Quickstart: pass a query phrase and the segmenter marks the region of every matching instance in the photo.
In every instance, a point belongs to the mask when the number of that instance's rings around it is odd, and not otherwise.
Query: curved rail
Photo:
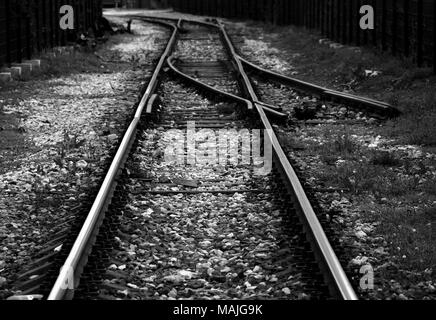
[[[182,72],[175,67],[173,63],[174,58],[172,56],[167,58],[167,64],[174,73],[175,73],[187,81],[203,89],[207,90],[216,94],[232,100],[236,102],[242,103],[246,104],[247,108],[252,111],[253,107],[252,102],[246,99],[224,91],[215,88],[190,76]]]
[[[254,104],[268,135],[269,140],[272,144],[274,155],[279,169],[286,178],[289,191],[294,195],[296,202],[299,206],[300,216],[307,235],[316,254],[321,268],[328,276],[326,280],[332,293],[336,296],[346,300],[357,300],[357,296],[346,275],[321,225],[293,168],[286,156],[268,119],[258,99],[247,75],[229,37],[223,25],[219,23],[219,27],[227,48],[237,67],[242,80],[242,84],[245,88]]]
[[[137,128],[144,109],[147,103],[155,89],[158,81],[158,76],[165,62],[166,58],[170,53],[175,43],[178,32],[177,26],[172,24],[162,23],[164,25],[173,28],[173,32],[165,50],[156,68],[144,94],[137,108],[136,113],[125,134],[113,160],[91,209],[80,231],[53,287],[48,297],[48,300],[54,300],[71,299],[77,286],[90,252],[105,213],[106,208],[116,185],[116,179],[125,162],[126,157],[135,137]]]
[[[336,99],[347,104],[357,104],[365,108],[387,116],[396,116],[400,114],[399,110],[384,102],[383,102],[368,98],[354,95],[329,89],[300,80],[293,78],[268,70],[262,68],[250,62],[238,55],[237,58],[245,65],[259,73],[289,84],[304,91],[312,93],[332,100]]]
[[[233,100],[236,102],[245,103],[248,110],[253,110],[253,103],[249,100],[235,95],[215,88],[188,75],[182,72],[176,68],[172,62],[173,57],[169,57],[167,60],[167,64],[171,70],[184,79],[188,81],[201,88],[222,96]],[[270,104],[259,103],[264,110],[270,114],[270,115],[279,119],[283,119],[287,118],[287,115],[277,110],[278,108],[274,106],[268,105]]]
[[[138,106],[134,117],[122,141],[96,198],[83,226],[49,295],[48,300],[71,299],[89,255],[97,233],[116,184],[116,179],[125,162],[126,157],[136,135],[138,125],[145,108],[150,107],[158,81],[159,75],[165,63],[174,71],[187,79],[200,85],[206,89],[215,91],[217,90],[180,72],[173,66],[170,56],[182,23],[181,19],[177,20],[177,25],[142,16],[138,19],[158,23],[173,28],[173,32],[165,50],[157,65],[145,92]],[[226,46],[239,74],[241,83],[249,99],[233,96],[231,98],[240,102],[244,102],[248,107],[254,106],[266,130],[267,136],[273,145],[274,157],[278,166],[286,180],[289,189],[295,198],[308,237],[318,258],[319,264],[328,276],[328,282],[333,293],[344,299],[353,300],[357,298],[319,222],[295,172],[289,162],[276,136],[265,112],[281,114],[258,99],[240,60],[222,24],[214,24],[195,21],[192,23],[198,23],[219,29],[223,38]],[[225,93],[229,99],[229,94]]]
[[[139,15],[129,15],[130,18],[141,20],[143,19],[152,20],[156,21],[158,23],[168,21],[175,23],[177,23],[177,27],[181,30],[181,22],[184,21],[193,24],[195,24],[207,27],[212,27],[216,28],[217,24],[202,20],[190,19],[185,18],[179,19],[180,18],[160,17],[153,16]],[[123,15],[112,15],[110,16],[122,17],[126,17]]]
[[[263,68],[243,58],[234,50],[233,53],[237,61],[237,69],[241,63],[254,70],[265,75],[282,82],[287,83],[291,86],[307,92],[309,92],[331,100],[336,100],[345,104],[352,104],[361,106],[364,108],[389,117],[394,117],[400,115],[401,111],[387,103],[369,98],[355,95],[330,89],[301,80],[283,75]],[[177,26],[181,30],[182,21],[207,27],[217,28],[220,29],[220,22],[217,20],[213,20],[217,23],[213,23],[206,21],[190,19],[180,19],[164,17],[131,16],[140,19],[154,20],[152,22],[162,23],[166,23],[162,20],[177,22]],[[271,109],[275,109],[277,107],[267,106]],[[255,101],[261,104],[265,104],[260,101]]]

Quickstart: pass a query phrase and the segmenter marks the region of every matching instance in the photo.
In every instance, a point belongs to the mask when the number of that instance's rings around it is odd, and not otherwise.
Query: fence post
[[[276,9],[278,18],[278,22],[280,25],[284,25],[287,23],[288,9],[288,1],[281,0],[277,6]]]
[[[303,10],[302,14],[303,20],[303,24],[305,28],[308,28],[309,26],[308,14],[309,8],[309,1],[311,0],[307,0],[303,2],[302,10]]]
[[[374,25],[375,29],[371,31],[372,39],[372,45],[375,47],[377,47],[377,34],[376,30],[378,29],[378,22],[377,17],[378,13],[377,10],[377,0],[371,0],[371,4],[374,10]]]
[[[353,6],[352,1],[348,0],[347,3],[347,43],[349,43],[353,42],[353,28],[354,24],[353,17]]]
[[[221,16],[222,8],[222,6],[221,1],[223,0],[215,0],[213,1],[214,5],[215,16]]]
[[[60,0],[56,0],[55,3],[53,10],[54,10],[54,21],[55,39],[55,45],[57,46],[61,45],[61,35],[59,23],[59,19],[60,15],[59,16],[59,11],[61,4]]]
[[[335,24],[334,17],[334,1],[336,0],[329,0],[329,20],[330,18],[329,25],[329,30],[330,35],[329,38],[334,39],[334,35],[335,27],[334,29]]]
[[[271,1],[261,0],[260,2],[260,6],[261,10],[258,11],[262,12],[261,19],[264,22],[269,23],[270,21],[271,12],[270,7]]]
[[[436,75],[436,3],[434,0],[433,3],[433,49],[433,66],[434,72]]]
[[[42,29],[40,18],[40,0],[35,0],[35,4],[34,8],[35,12],[35,25],[36,31],[35,29],[36,41],[36,49],[39,53],[41,50],[41,27]]]
[[[335,8],[336,0],[331,0],[330,3],[330,21],[331,35],[331,39],[334,40],[335,40],[336,34],[335,36],[336,30],[336,12]]]
[[[206,2],[207,6],[207,15],[211,16],[215,16],[214,11],[215,6],[214,8],[215,1],[211,0],[207,0]]]
[[[52,49],[55,45],[54,30],[54,28],[53,28],[55,21],[55,19],[53,11],[53,0],[49,0],[49,6],[48,10],[49,18],[49,30],[50,46]]]
[[[337,0],[336,6],[337,10],[337,19],[336,23],[337,25],[336,38],[338,42],[341,42],[342,38],[342,32],[343,28],[342,21],[343,10],[342,4],[342,0]]]
[[[326,36],[329,37],[331,36],[330,27],[331,20],[330,17],[330,1],[332,0],[325,0],[325,26]]]
[[[361,45],[361,29],[359,24],[360,20],[360,0],[355,0],[356,5],[355,8],[355,15],[356,21],[355,19],[356,31],[356,37],[355,42],[356,40],[356,45],[359,46]]]
[[[396,55],[397,51],[397,29],[398,25],[397,21],[398,17],[397,10],[397,3],[396,1],[392,1],[392,27],[391,31],[392,35],[392,44],[391,51],[393,55]]]
[[[78,2],[77,0],[73,0],[72,5],[74,9],[74,16],[75,28],[74,32],[77,34],[79,31],[80,33],[80,20],[79,7]]]
[[[317,19],[317,0],[312,0],[311,3],[311,27],[312,29],[316,29],[317,27],[317,23],[316,25]]]
[[[277,9],[280,10],[281,10],[281,14],[283,18],[282,24],[287,25],[285,24],[289,24],[290,20],[290,8],[289,1],[285,1],[287,0],[283,1],[282,0],[282,5]]]
[[[299,7],[298,14],[299,22],[300,26],[304,26],[305,22],[305,12],[304,7],[305,9],[305,5],[307,2],[307,0],[302,1],[300,0],[299,3]]]
[[[319,6],[318,10],[319,14],[319,21],[321,33],[322,34],[324,35],[325,33],[325,18],[324,1],[322,0],[318,0]]]
[[[68,30],[60,30],[60,35],[61,35],[60,37],[61,45],[64,46],[66,45],[67,35],[66,37]],[[67,3],[64,4],[71,4],[67,2]]]
[[[209,6],[210,0],[204,0],[203,3],[203,14],[206,15],[210,15]],[[240,2],[241,1],[237,2],[240,3]]]
[[[7,50],[6,43],[7,39],[6,30],[6,3],[4,2],[0,4],[0,66],[4,64],[6,61]]]
[[[417,3],[417,62],[420,68],[423,64],[423,33],[424,29],[423,24],[423,0],[418,0]]]
[[[301,26],[301,9],[300,11],[301,5],[301,0],[297,0],[299,1],[295,1],[295,8],[294,15],[295,23],[297,26]]]
[[[195,14],[197,14],[197,1],[195,0],[189,0],[189,5],[188,9],[190,13]],[[225,7],[225,2],[224,5]]]
[[[360,35],[361,45],[367,45],[369,37],[370,29],[362,30],[359,25],[358,31],[359,29]],[[360,9],[363,5],[368,4],[368,0],[360,0],[358,3],[358,7],[357,9],[359,13],[358,19],[359,18],[358,22],[359,24],[361,16],[360,13]]]
[[[324,0],[320,0],[322,1],[322,13],[323,19],[324,31],[324,35],[327,36],[328,36],[328,23],[329,19],[328,18],[328,1]]]
[[[329,35],[329,4],[328,0],[321,0],[322,2],[322,9],[321,13],[323,17],[323,31],[324,35],[328,37]]]
[[[234,18],[238,15],[236,13],[237,11],[237,5],[235,1],[232,1],[230,0],[228,4],[229,8],[229,14],[230,18]]]
[[[55,0],[54,3],[53,9],[54,20],[53,24],[55,40],[55,46],[61,45],[60,44],[60,38],[59,29],[60,31],[59,22],[59,0]]]
[[[386,22],[387,16],[387,0],[382,0],[382,19],[381,17],[382,25],[382,36],[381,34],[382,42],[382,50],[386,50],[387,48],[387,42],[386,44],[387,38],[387,20]]]
[[[279,0],[275,0],[271,1],[270,9],[271,11],[271,20],[272,24],[277,25],[279,25],[279,12],[277,11],[277,7],[281,5],[281,1]]]
[[[22,60],[22,35],[21,14],[21,8],[20,1],[15,1],[15,9],[16,7],[15,14],[15,19],[16,41],[16,58],[20,63]]]
[[[335,4],[336,0],[331,0],[329,1],[330,9],[330,39],[333,40],[335,39],[336,26],[335,15],[336,14],[335,9]]]
[[[330,25],[331,31],[331,39],[334,40],[335,40],[336,34],[336,12],[335,8],[336,0],[331,0],[330,3],[330,21],[331,27]]]
[[[294,25],[296,25],[296,15],[297,1],[291,1],[290,4],[290,23]]]
[[[346,16],[347,18],[347,12],[346,1],[340,0],[341,10],[341,21],[340,26],[341,24],[340,40],[342,43],[346,43],[347,22]]]
[[[198,13],[201,15],[205,15],[204,6],[205,1],[198,1],[197,3],[198,9]]]
[[[217,16],[216,3],[217,0],[208,0],[209,6],[209,15],[213,16]]]
[[[333,34],[333,39],[336,41],[340,40],[339,39],[340,23],[340,15],[339,4],[339,0],[333,0],[333,29],[334,27]]]
[[[26,57],[29,61],[30,60],[32,55],[34,39],[32,30],[33,14],[33,10],[31,10],[31,1],[33,0],[27,0],[25,3],[25,7],[26,15],[25,13],[26,19],[26,27],[25,25],[26,31]]]
[[[404,39],[404,54],[405,56],[409,56],[410,52],[410,48],[409,29],[409,25],[410,11],[409,0],[404,0],[403,3],[403,9],[404,33],[403,35]]]
[[[46,47],[46,20],[45,1],[43,0],[40,1],[42,2],[37,4],[40,5],[40,26],[41,30],[40,31],[41,37],[40,41],[41,45],[41,49]]]
[[[83,3],[83,13],[85,26],[84,31],[87,32],[88,32],[90,24],[89,7],[89,0],[84,0]]]
[[[11,34],[11,15],[10,0],[5,0],[5,10],[6,38],[6,61],[8,65],[10,64],[12,60],[11,53],[11,38],[10,40]]]
[[[326,36],[329,37],[331,36],[330,29],[330,1],[332,0],[325,0],[325,14],[324,12],[325,18],[325,28]]]
[[[308,26],[307,14],[308,6],[308,0],[302,2],[301,11],[302,23],[305,28],[309,27]]]

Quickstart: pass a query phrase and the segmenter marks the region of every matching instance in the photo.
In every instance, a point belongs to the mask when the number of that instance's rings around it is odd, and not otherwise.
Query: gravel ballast
[[[133,35],[117,35],[111,38],[94,53],[85,53],[81,48],[57,51],[42,58],[44,68],[38,77],[25,82],[15,83],[0,90],[0,118],[8,117],[14,120],[0,135],[18,132],[15,143],[0,148],[1,171],[0,176],[0,297],[6,297],[12,294],[10,290],[16,274],[24,269],[31,260],[33,255],[44,248],[44,244],[51,238],[57,224],[70,220],[72,208],[77,207],[87,197],[86,190],[98,186],[105,173],[102,164],[109,161],[137,101],[139,92],[153,69],[153,60],[158,57],[168,36],[167,29],[137,22],[133,24]],[[118,23],[126,23],[126,19],[113,19]]]

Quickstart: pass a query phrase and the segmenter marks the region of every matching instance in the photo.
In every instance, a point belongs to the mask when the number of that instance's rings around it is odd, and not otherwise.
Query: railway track
[[[325,299],[329,298],[353,300],[357,297],[342,267],[296,174],[276,136],[272,122],[287,120],[281,108],[264,102],[249,70],[321,97],[354,105],[385,117],[395,115],[395,110],[384,103],[340,93],[285,77],[256,67],[238,55],[223,25],[217,21],[205,22],[134,17],[168,27],[172,33],[165,50],[158,63],[91,209],[80,231],[69,246],[50,254],[57,259],[37,291],[27,284],[23,294],[41,294],[49,300],[78,299],[171,299],[181,298],[232,299],[268,298],[289,299]],[[227,143],[235,138],[248,139],[248,147],[240,146],[240,151],[229,157]],[[169,145],[179,152],[168,158],[167,149]],[[224,141],[225,150],[220,150],[213,142]]]

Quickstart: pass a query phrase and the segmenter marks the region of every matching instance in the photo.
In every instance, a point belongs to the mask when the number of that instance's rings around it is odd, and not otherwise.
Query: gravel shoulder
[[[11,285],[17,272],[21,271],[50,238],[56,225],[68,218],[71,210],[87,198],[87,190],[100,184],[104,174],[103,164],[111,158],[137,102],[140,91],[145,84],[153,69],[154,60],[159,57],[168,36],[167,30],[161,27],[137,22],[132,25],[133,34],[123,34],[110,37],[108,41],[97,47],[95,51],[88,48],[69,48],[57,49],[42,56],[42,71],[29,81],[15,82],[0,89],[0,206],[0,299],[10,295]],[[127,20],[114,18],[111,22],[125,25]]]
[[[369,50],[342,46],[330,43],[307,31],[288,27],[278,28],[254,23],[230,23],[229,29],[241,53],[249,60],[274,71],[328,87],[377,98],[392,103],[405,113],[402,117],[386,122],[379,122],[356,112],[352,112],[352,118],[357,119],[362,123],[348,124],[342,120],[349,118],[350,111],[346,108],[334,110],[336,120],[316,125],[305,123],[296,123],[276,129],[288,151],[288,155],[300,170],[300,175],[314,192],[313,200],[319,204],[339,235],[341,248],[345,248],[346,269],[364,299],[435,299],[435,238],[432,234],[436,217],[436,195],[434,187],[436,180],[436,159],[432,128],[428,130],[429,124],[435,116],[433,96],[429,86],[435,80],[425,69],[419,70],[411,66],[407,67],[398,59],[376,55]],[[295,108],[309,103],[319,105],[319,111],[333,108],[327,103],[278,87],[274,88],[282,97],[280,104],[290,115],[295,115]],[[374,272],[374,287],[368,289],[360,284],[367,266]],[[422,112],[429,117],[417,116]],[[411,104],[420,106],[413,110]],[[342,86],[346,79],[348,86]]]
[[[316,191],[313,196],[338,234],[346,261],[346,271],[358,288],[362,275],[362,267],[369,266],[374,272],[374,287],[358,289],[363,299],[436,299],[435,279],[436,167],[435,120],[435,79],[426,68],[418,69],[408,62],[373,53],[369,50],[342,46],[322,40],[321,36],[291,27],[273,27],[258,23],[243,23],[228,21],[230,31],[240,52],[251,61],[275,71],[332,88],[368,96],[389,102],[403,111],[403,117],[386,122],[376,122],[357,114],[352,117],[364,121],[359,124],[330,124],[312,125],[297,123],[287,127],[277,127],[278,134],[286,147],[289,156],[300,170],[302,179]],[[69,211],[86,197],[86,188],[98,185],[103,173],[99,165],[110,157],[124,129],[123,124],[135,105],[139,89],[146,81],[154,58],[158,57],[161,42],[168,37],[164,29],[133,24],[134,36],[114,36],[94,54],[71,50],[45,56],[47,67],[38,78],[0,88],[0,283],[0,298],[8,296],[13,277],[45,243],[57,222],[67,216]],[[114,17],[118,15],[140,14],[167,17],[195,17],[164,11],[122,11],[108,10],[107,14],[113,21],[125,23],[126,19]],[[291,114],[298,105],[308,102],[286,93],[283,97],[282,107]],[[155,207],[149,203],[143,203],[129,212],[133,218]],[[205,270],[216,262],[205,257]],[[207,202],[212,200],[193,197],[192,201]],[[152,280],[134,286],[147,286]],[[136,244],[125,241],[126,248]],[[339,113],[333,106],[325,107]]]

